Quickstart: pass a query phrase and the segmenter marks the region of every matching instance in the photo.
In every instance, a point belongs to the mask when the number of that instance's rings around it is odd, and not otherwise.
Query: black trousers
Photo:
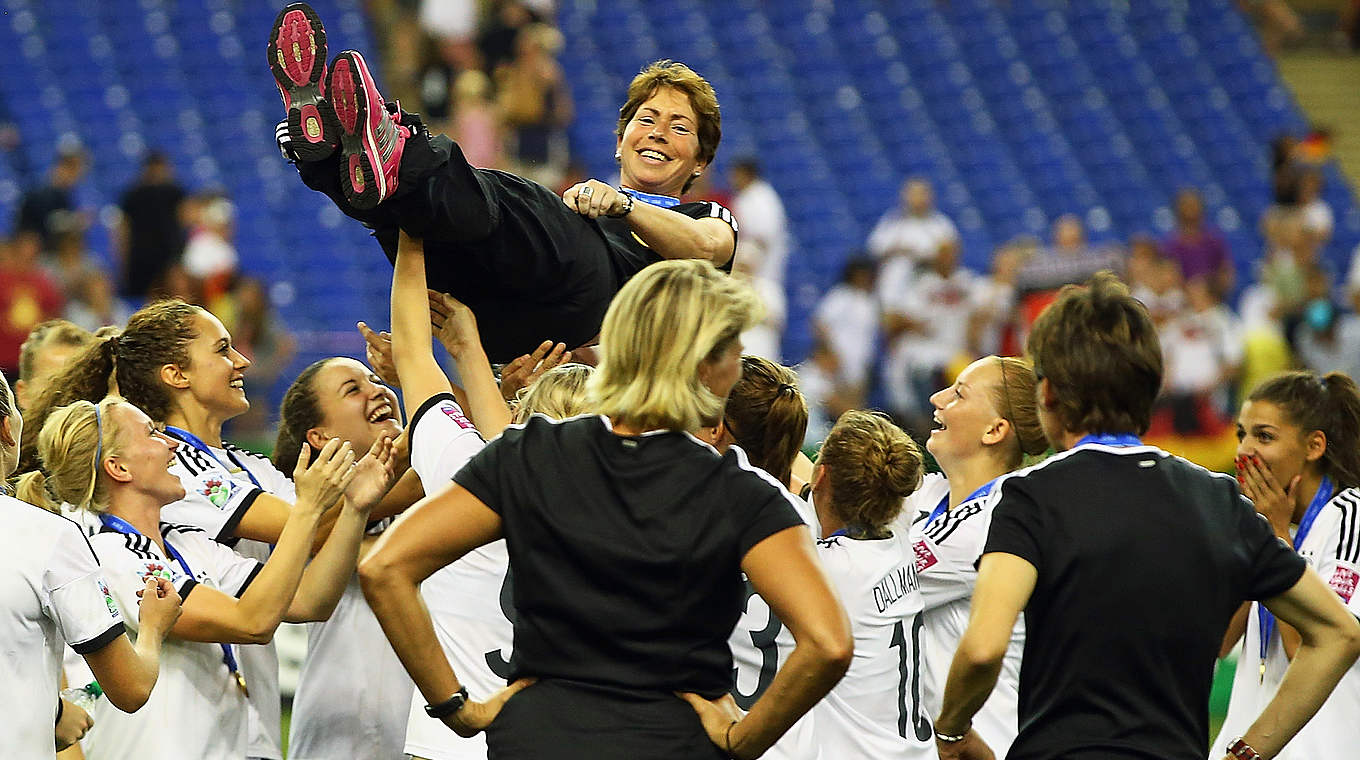
[[[727,756],[708,738],[696,713],[688,704],[671,694],[615,689],[556,679],[543,679],[512,697],[487,731],[488,760],[722,760]]]
[[[505,362],[534,348],[544,340],[561,341],[574,348],[597,336],[608,304],[622,283],[613,266],[609,244],[596,223],[570,210],[553,191],[510,173],[470,167],[458,145],[442,135],[427,139],[418,134],[407,141],[396,193],[373,209],[361,210],[349,206],[341,188],[341,161],[338,153],[322,161],[297,164],[304,183],[332,199],[342,212],[371,228],[389,260],[394,262],[399,229],[424,239],[428,287],[449,293],[469,306],[476,315],[484,347],[492,362]]]

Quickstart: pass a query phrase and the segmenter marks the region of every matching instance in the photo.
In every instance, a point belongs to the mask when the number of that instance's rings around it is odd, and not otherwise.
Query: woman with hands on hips
[[[1294,547],[1355,615],[1360,616],[1360,474],[1360,397],[1354,380],[1341,373],[1290,372],[1267,379],[1247,397],[1237,419],[1237,477],[1242,490],[1283,541]],[[1212,746],[1213,756],[1234,737],[1242,735],[1262,708],[1273,698],[1302,640],[1294,627],[1275,619],[1260,604],[1242,605],[1226,634],[1221,653],[1224,657],[1242,641],[1229,709],[1219,736]],[[1360,666],[1353,664],[1316,714],[1277,756],[1289,760],[1335,756],[1337,748],[1360,746]]]
[[[297,622],[324,619],[335,605],[356,562],[360,537],[376,495],[356,504],[345,496],[358,470],[350,445],[331,440],[312,464],[297,466],[298,498],[274,550],[265,564],[242,556],[208,537],[202,529],[162,521],[162,508],[185,497],[185,488],[171,469],[179,444],[139,409],[115,396],[94,404],[83,400],[52,411],[38,440],[45,471],[28,473],[21,482],[21,491],[34,500],[55,497],[97,514],[103,527],[89,542],[108,571],[112,594],[121,608],[129,609],[148,578],[164,578],[184,600],[183,612],[163,650],[163,676],[145,708],[133,716],[97,705],[98,722],[88,740],[88,751],[95,757],[160,757],[179,755],[213,759],[245,757],[247,749],[247,685],[233,644],[266,643],[282,620]],[[328,542],[312,561],[307,558],[324,511],[335,502],[345,501]],[[388,468],[392,444],[386,439],[374,445],[366,468]]]
[[[814,555],[810,536],[782,487],[750,466],[738,448],[722,456],[691,433],[719,422],[725,397],[741,371],[739,334],[756,318],[756,302],[750,291],[702,262],[676,261],[650,266],[622,288],[603,324],[601,365],[588,382],[588,395],[600,415],[555,422],[536,415],[492,441],[455,475],[453,485],[416,505],[361,565],[361,582],[390,639],[428,704],[427,711],[464,736],[487,730],[488,747],[498,757],[571,758],[757,757],[833,686],[848,666],[852,648],[847,619]],[[514,575],[515,645],[509,675],[514,684],[486,701],[472,701],[440,650],[417,584],[441,567],[503,535]],[[743,602],[742,570],[794,635],[797,646],[767,691],[744,718],[729,695],[732,663],[726,642]]]

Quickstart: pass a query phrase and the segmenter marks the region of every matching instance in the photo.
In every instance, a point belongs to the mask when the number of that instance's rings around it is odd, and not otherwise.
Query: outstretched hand
[[[450,295],[432,290],[427,290],[431,323],[435,336],[453,358],[458,360],[469,352],[481,349],[480,338],[475,316],[470,308]]]
[[[384,383],[393,388],[400,388],[400,382],[395,367],[392,350],[392,337],[390,333],[385,331],[375,333],[365,322],[359,321],[356,326],[366,342],[365,350],[367,363]]]
[[[531,354],[523,355],[513,360],[502,368],[500,389],[503,398],[508,401],[513,400],[521,389],[529,386],[543,374],[555,367],[572,361],[573,353],[562,343],[554,344],[551,340],[542,342]]]
[[[390,436],[382,436],[374,442],[364,457],[357,462],[354,468],[354,475],[345,493],[351,505],[362,513],[367,514],[383,498],[397,479],[395,441]]]

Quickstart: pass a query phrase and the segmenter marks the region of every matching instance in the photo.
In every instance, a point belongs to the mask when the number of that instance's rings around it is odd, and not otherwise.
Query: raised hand
[[[351,505],[362,513],[367,514],[382,498],[395,482],[397,474],[395,465],[396,453],[394,440],[386,435],[374,441],[367,454],[355,464],[353,477],[345,493]]]
[[[178,620],[182,612],[182,601],[175,588],[167,579],[153,576],[148,578],[145,587],[137,593],[139,600],[138,618],[141,635],[156,635],[163,639]]]
[[[1295,504],[1294,491],[1302,477],[1296,476],[1286,485],[1279,482],[1265,462],[1255,455],[1244,455],[1237,458],[1238,479],[1244,495],[1252,501],[1257,511],[1268,519],[1278,535],[1287,537],[1289,526],[1293,519]]]
[[[384,383],[393,388],[399,388],[400,384],[392,353],[392,338],[390,333],[385,331],[375,333],[365,322],[360,321],[356,325],[366,344],[365,350],[367,363]]]
[[[351,444],[333,437],[319,453],[315,461],[307,465],[310,458],[310,448],[307,443],[303,443],[294,474],[297,497],[295,509],[312,509],[318,515],[337,502],[344,494],[354,476],[355,457]]]
[[[431,323],[435,336],[455,360],[474,350],[481,350],[480,337],[475,317],[468,307],[448,294],[429,290],[428,295]]]
[[[521,389],[529,386],[544,373],[557,366],[572,361],[573,353],[567,350],[565,344],[545,340],[530,354],[523,355],[513,360],[502,369],[500,390],[503,398],[509,401],[515,398]]]

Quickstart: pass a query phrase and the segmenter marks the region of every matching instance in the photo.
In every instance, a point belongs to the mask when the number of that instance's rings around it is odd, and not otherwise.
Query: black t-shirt
[[[1207,755],[1209,694],[1215,660],[1229,620],[1243,601],[1269,598],[1290,589],[1302,575],[1305,562],[1274,535],[1269,525],[1239,493],[1236,482],[1150,446],[1083,445],[1000,481],[996,506],[985,551],[1015,554],[1038,568],[1038,580],[1025,612],[1026,644],[1020,676],[1019,733],[1007,758],[1143,758],[1199,760]]]
[[[126,218],[128,234],[128,259],[126,263],[124,289],[127,294],[138,296],[145,295],[169,264],[179,260],[183,251],[185,235],[180,223],[178,208],[184,197],[184,190],[172,183],[160,184],[139,184],[129,189],[122,197],[120,206]]]
[[[523,426],[513,426],[478,453],[453,479],[500,515],[514,579],[515,620],[512,677],[546,677],[641,690],[692,691],[714,698],[730,690],[732,661],[727,642],[745,600],[739,563],[751,547],[776,532],[803,525],[786,490],[749,463],[736,447],[724,455],[686,433],[661,431],[633,437],[615,435],[604,417],[580,417],[557,423],[537,415]]]
[[[647,266],[665,260],[649,247],[635,234],[625,218],[598,217],[598,224],[610,247],[612,264],[620,286]],[[718,203],[710,201],[684,202],[669,209],[695,219],[716,218],[732,226],[734,251],[738,229],[737,223],[730,211]],[[730,274],[735,256],[731,256],[719,269]],[[635,200],[640,204],[643,200]]]

